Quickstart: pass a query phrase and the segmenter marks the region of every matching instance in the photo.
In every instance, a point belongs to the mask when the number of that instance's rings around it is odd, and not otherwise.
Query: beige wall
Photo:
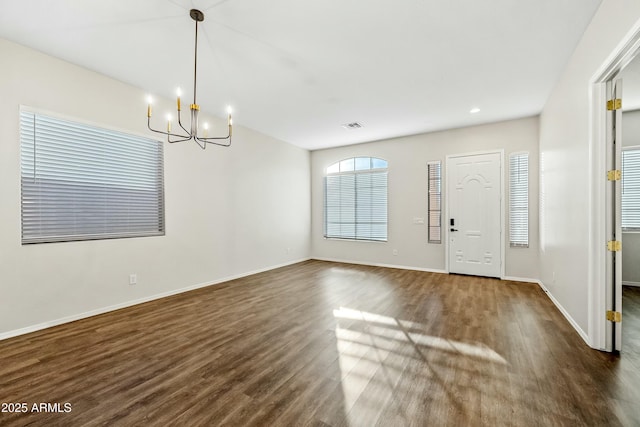
[[[623,245],[622,258],[622,280],[625,282],[640,285],[640,247],[640,232],[624,232],[622,241]],[[622,136],[623,146],[640,146],[640,111],[623,112],[623,121]]]
[[[0,92],[2,96],[0,107],[0,264],[0,337],[63,320],[190,287],[213,282],[309,257],[309,189],[310,159],[309,152],[239,126],[235,127],[233,147],[229,149],[209,147],[205,152],[192,143],[165,145],[166,236],[156,237],[21,246],[20,227],[19,107],[23,105],[111,128],[147,135],[145,94],[137,89],[99,74],[0,39]],[[154,111],[172,111],[172,101],[161,101]],[[128,279],[130,273],[138,273],[138,284],[130,287]],[[236,123],[242,123],[241,113],[236,116]],[[224,124],[210,117],[212,123]]]
[[[544,108],[540,118],[540,156],[541,160],[540,181],[540,277],[552,297],[585,339],[592,337],[591,345],[600,346],[601,313],[596,319],[596,310],[590,307],[590,262],[589,253],[592,228],[602,226],[594,223],[595,211],[601,208],[592,202],[596,199],[595,191],[591,186],[592,159],[602,158],[604,153],[590,153],[591,134],[594,124],[591,120],[591,91],[593,82],[628,33],[633,30],[640,16],[640,3],[636,0],[604,0],[583,36]],[[599,285],[597,291],[604,295],[604,288]],[[597,295],[591,295],[591,301],[601,297]]]
[[[442,160],[443,189],[446,189],[446,156],[487,150],[504,149],[506,163],[510,152],[528,151],[530,155],[530,248],[510,248],[506,237],[506,276],[527,279],[538,279],[538,118],[534,117],[486,125],[387,140],[338,148],[314,151],[311,155],[312,223],[311,234],[312,256],[318,258],[441,271],[445,270],[445,244],[427,244],[427,226],[414,224],[413,218],[427,218],[427,161]],[[388,242],[361,242],[327,239],[323,238],[323,178],[326,167],[337,161],[354,156],[370,156],[383,158],[389,161],[388,184]],[[507,168],[505,167],[505,188],[508,182]],[[446,202],[446,194],[443,194],[443,207]],[[397,249],[397,255],[393,255],[393,249]]]

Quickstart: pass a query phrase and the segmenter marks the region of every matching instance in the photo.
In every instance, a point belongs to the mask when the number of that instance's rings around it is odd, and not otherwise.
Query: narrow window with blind
[[[325,182],[324,219],[324,237],[329,238],[372,241],[387,241],[387,160],[371,157],[356,157],[343,160],[328,167],[326,171]]]
[[[154,140],[21,110],[20,116],[21,170],[21,200],[22,244],[150,236],[164,235],[163,145]]]
[[[622,227],[624,231],[640,231],[640,147],[635,147],[622,150],[622,178],[621,215]]]
[[[528,204],[529,198],[528,181],[528,163],[529,153],[515,153],[510,155],[509,160],[509,238],[511,247],[529,247],[529,208]]]
[[[427,163],[428,181],[428,243],[441,243],[441,161],[436,161]]]

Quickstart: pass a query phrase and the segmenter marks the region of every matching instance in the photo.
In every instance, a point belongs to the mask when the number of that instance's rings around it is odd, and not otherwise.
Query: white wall
[[[487,125],[471,127],[311,152],[312,219],[311,238],[311,253],[314,258],[328,259],[441,271],[445,269],[445,244],[427,244],[427,161],[442,160],[443,189],[446,188],[446,156],[485,150],[505,149],[505,164],[510,153],[518,151],[529,151],[530,158],[530,248],[510,248],[506,237],[506,276],[530,279],[538,279],[538,173],[538,118],[534,117]],[[389,161],[388,186],[388,242],[363,242],[323,239],[323,177],[327,166],[340,160],[356,156],[370,156],[383,158]],[[425,218],[425,225],[413,224],[414,217]],[[505,187],[508,182],[507,168],[505,166]],[[398,256],[393,256],[392,249],[398,249]],[[446,195],[443,191],[443,207],[446,202]]]
[[[573,320],[575,325],[587,334],[588,322],[589,220],[592,207],[589,203],[590,197],[589,175],[590,167],[589,155],[591,122],[590,124],[590,81],[606,62],[609,56],[632,28],[640,16],[640,2],[636,0],[604,0],[582,38],[543,110],[540,120],[540,156],[541,160],[540,211],[540,272],[542,281],[553,297]],[[604,153],[593,153],[594,156],[604,156]]]
[[[622,245],[623,243],[622,260],[622,278],[623,282],[636,284],[640,285],[640,263],[637,261],[640,260],[640,232],[623,232]],[[622,122],[622,138],[623,146],[640,146],[640,110],[629,112],[624,112]],[[622,93],[624,98],[629,93],[626,90]],[[624,79],[623,81],[623,89],[624,87]]]
[[[165,145],[166,236],[156,237],[21,246],[20,201],[19,108],[21,104],[99,125],[148,136],[144,92],[99,74],[0,39],[0,83],[2,124],[0,136],[0,337],[58,320],[184,288],[213,282],[309,257],[310,197],[310,152],[235,125],[233,146],[229,149],[210,147],[204,152],[193,143]],[[166,101],[153,109],[157,112],[174,110],[173,101]],[[129,273],[138,273],[138,285],[128,286]],[[241,105],[235,121],[241,123]],[[225,125],[209,117],[209,122]]]

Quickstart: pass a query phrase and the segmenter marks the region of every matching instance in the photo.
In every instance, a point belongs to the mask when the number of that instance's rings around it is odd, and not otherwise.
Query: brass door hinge
[[[607,173],[607,177],[608,181],[617,181],[621,179],[621,171],[619,170],[609,170]]]
[[[609,321],[617,323],[621,322],[622,318],[622,314],[620,312],[614,311],[607,311],[606,314],[606,319]]]
[[[611,111],[612,110],[617,110],[621,109],[621,99],[615,99],[607,101],[607,110]]]
[[[622,243],[621,241],[613,240],[607,242],[607,249],[610,251],[614,252],[621,251],[622,247]]]

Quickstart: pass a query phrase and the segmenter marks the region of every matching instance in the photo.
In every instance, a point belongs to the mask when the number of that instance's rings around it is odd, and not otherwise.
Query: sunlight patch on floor
[[[497,363],[506,364],[507,362],[501,355],[485,345],[476,343],[471,344],[434,336],[427,335],[407,330],[408,327],[415,329],[422,328],[421,324],[372,313],[341,307],[332,311],[336,319],[346,319],[364,322],[364,329],[360,331],[352,331],[337,327],[336,332],[338,339],[357,339],[363,332],[370,336],[398,340],[410,343],[416,347],[425,347],[486,360]],[[362,325],[358,325],[357,329],[362,329]],[[386,325],[391,328],[385,327],[379,325]]]
[[[438,376],[428,360],[434,358],[434,351],[448,353],[447,360],[456,360],[450,358],[472,358],[481,363],[507,365],[507,361],[499,354],[484,344],[478,343],[467,343],[421,333],[425,328],[423,324],[368,312],[341,307],[332,311],[337,323],[335,331],[339,356],[340,378],[344,396],[344,408],[351,423],[360,424],[363,420],[359,418],[364,414],[375,415],[395,393],[399,392],[397,382],[400,376],[409,374],[414,369],[418,369],[423,379],[430,378],[438,383]],[[487,365],[480,365],[485,369],[492,369]]]

